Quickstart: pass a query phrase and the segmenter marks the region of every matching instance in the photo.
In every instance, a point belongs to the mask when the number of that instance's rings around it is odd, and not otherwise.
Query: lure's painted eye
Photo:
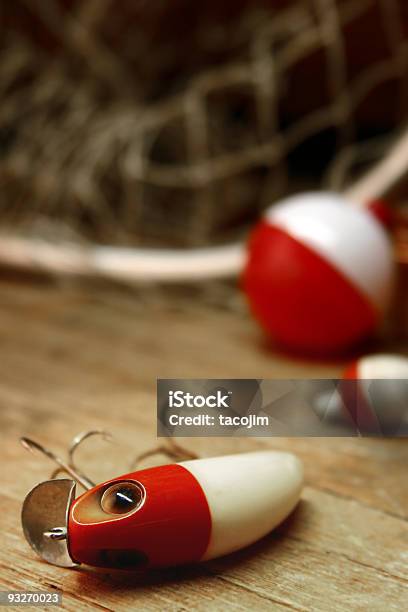
[[[116,483],[107,488],[103,494],[101,500],[101,506],[104,512],[111,514],[126,514],[131,512],[140,507],[144,500],[145,494],[143,488],[134,482],[126,481],[124,482]]]

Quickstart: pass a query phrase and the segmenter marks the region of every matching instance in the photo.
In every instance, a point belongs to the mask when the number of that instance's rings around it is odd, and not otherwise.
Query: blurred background
[[[222,244],[245,237],[264,207],[289,194],[309,189],[343,189],[384,156],[408,117],[408,8],[404,0],[239,0],[196,4],[188,1],[90,0],[16,0],[1,2],[0,123],[0,223],[3,236],[22,238],[29,250],[31,240],[40,238],[53,244],[182,247]],[[201,289],[210,298],[237,303],[236,293],[211,282]],[[405,278],[396,307],[397,335],[406,327]],[[11,264],[16,258],[6,243],[0,246],[0,264]],[[401,188],[392,197],[393,206],[403,209],[405,193]]]
[[[298,514],[256,549],[228,559],[193,581],[187,573],[138,589],[134,579],[53,568],[37,561],[25,544],[20,525],[21,503],[30,488],[47,478],[52,469],[46,458],[28,456],[18,443],[19,436],[29,436],[62,455],[75,433],[96,428],[113,432],[116,443],[109,445],[96,440],[80,451],[79,463],[96,483],[126,471],[136,455],[156,446],[156,378],[338,379],[355,356],[314,360],[278,351],[253,320],[236,278],[190,283],[142,285],[94,278],[82,253],[105,247],[113,248],[117,272],[125,265],[122,248],[176,248],[211,247],[244,241],[266,207],[291,194],[313,189],[344,190],[384,158],[408,123],[408,3],[404,0],[205,0],[0,0],[0,446],[2,471],[0,544],[1,572],[6,589],[62,588],[69,609],[160,610],[174,602],[175,609],[284,609],[343,610],[402,610],[406,605],[406,533],[408,501],[406,482],[408,451],[406,440],[330,438],[199,438],[182,440],[182,445],[202,456],[267,448],[293,451],[305,462],[306,488]],[[408,275],[407,188],[403,179],[386,196],[400,220],[395,228],[401,262],[397,297],[381,335],[363,348],[364,352],[395,352],[408,355]],[[76,274],[74,279],[63,255],[68,245]]]

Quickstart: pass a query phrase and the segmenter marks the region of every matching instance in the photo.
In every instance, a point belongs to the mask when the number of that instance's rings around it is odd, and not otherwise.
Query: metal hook
[[[76,472],[80,474],[82,478],[89,482],[90,488],[96,485],[88,478],[82,472],[75,463],[74,458],[75,452],[82,443],[87,439],[93,436],[99,435],[106,441],[112,441],[112,436],[110,433],[103,430],[89,430],[78,434],[74,437],[68,449],[68,453],[69,463],[70,467],[74,468]]]
[[[74,437],[68,449],[68,453],[69,461],[70,465],[75,466],[74,458],[74,454],[78,447],[88,438],[96,435],[100,435],[106,441],[112,441],[112,434],[103,430],[88,430],[90,431],[85,431],[78,434]]]
[[[162,454],[176,461],[197,459],[200,456],[195,453],[184,448],[175,442],[174,439],[170,438],[167,445],[163,444],[140,454],[134,459],[129,469],[134,469],[144,460],[157,454]]]
[[[20,440],[24,448],[32,452],[39,452],[53,461],[58,466],[53,472],[51,476],[52,479],[56,478],[61,472],[66,472],[79,484],[86,490],[93,488],[96,484],[88,478],[77,466],[74,459],[75,453],[81,444],[87,439],[93,436],[98,435],[102,436],[106,441],[110,441],[113,437],[108,432],[101,430],[89,430],[81,433],[74,437],[68,449],[68,461],[65,461],[51,451],[32,439],[23,436]],[[150,457],[158,454],[162,454],[177,462],[178,461],[196,459],[199,457],[197,454],[184,448],[178,444],[173,439],[169,439],[167,444],[162,444],[138,455],[131,464],[130,469],[135,469],[141,462]]]
[[[69,465],[51,451],[35,441],[31,439],[26,437],[21,437],[20,441],[24,448],[25,448],[31,452],[37,451],[50,459],[59,466],[57,472],[63,471],[67,473],[76,481],[87,490],[93,486],[88,479],[84,478],[81,474],[77,473],[75,469]]]
[[[22,446],[31,452],[37,451],[49,458],[59,466],[52,474],[50,478],[55,478],[59,473],[64,472],[68,474],[86,490],[93,488],[96,485],[86,476],[82,472],[76,465],[74,461],[74,453],[84,440],[95,435],[101,435],[106,441],[111,439],[110,434],[101,430],[90,430],[92,431],[83,432],[75,436],[68,450],[68,462],[63,461],[62,459],[51,451],[32,439],[24,437],[20,439]]]

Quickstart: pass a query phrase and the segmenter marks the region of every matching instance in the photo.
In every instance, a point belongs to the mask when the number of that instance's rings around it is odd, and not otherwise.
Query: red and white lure
[[[53,460],[74,479],[53,479],[37,485],[27,496],[23,504],[22,521],[25,535],[32,548],[44,559],[54,564],[66,567],[82,563],[98,567],[133,569],[171,566],[207,560],[227,554],[251,544],[271,531],[289,515],[299,501],[303,482],[302,464],[296,456],[286,452],[264,451],[201,459],[196,459],[134,471],[95,486],[77,470],[72,460],[73,451],[84,438],[96,432],[89,432],[76,438],[70,452],[71,461],[66,463],[49,451],[31,440],[23,438],[22,443],[31,450],[39,450]],[[85,493],[75,498],[76,481],[87,489]],[[174,446],[171,456],[180,458],[180,447]]]

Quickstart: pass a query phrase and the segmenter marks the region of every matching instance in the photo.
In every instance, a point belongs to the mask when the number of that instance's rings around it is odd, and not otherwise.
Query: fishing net
[[[0,209],[2,233],[83,244],[193,246],[221,243],[244,235],[261,210],[280,197],[299,190],[321,188],[341,189],[382,156],[407,118],[408,105],[408,7],[403,0],[280,0],[275,2],[242,0],[198,3],[182,0],[146,2],[101,0],[18,0],[2,2],[0,81]]]

